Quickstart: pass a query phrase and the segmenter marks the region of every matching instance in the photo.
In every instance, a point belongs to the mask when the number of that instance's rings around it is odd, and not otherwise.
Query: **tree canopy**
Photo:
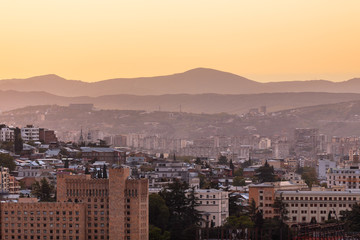
[[[14,158],[8,154],[0,153],[0,166],[9,168],[9,171],[14,171],[16,167],[16,165],[14,161]]]
[[[266,160],[265,164],[256,170],[257,175],[257,179],[262,183],[263,182],[275,182],[276,180],[276,175],[274,174],[274,170],[273,166],[270,166]]]
[[[46,179],[47,178],[42,178],[40,182],[38,181],[35,182],[32,187],[32,191],[31,193],[38,198],[40,202],[51,202],[55,201],[55,198],[53,197],[55,190],[54,186],[51,185]]]

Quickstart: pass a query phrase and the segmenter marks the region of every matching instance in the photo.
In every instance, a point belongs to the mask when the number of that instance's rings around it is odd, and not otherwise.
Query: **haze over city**
[[[314,1],[282,0],[131,0],[61,0],[0,1],[0,239],[79,240],[310,240],[318,239],[360,240],[360,20],[359,16],[360,0],[320,0]]]

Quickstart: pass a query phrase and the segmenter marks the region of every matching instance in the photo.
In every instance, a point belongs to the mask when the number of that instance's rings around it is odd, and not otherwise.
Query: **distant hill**
[[[100,110],[88,111],[53,105],[28,107],[7,112],[0,115],[0,122],[16,126],[23,126],[30,123],[38,126],[47,127],[56,130],[60,137],[66,137],[70,133],[80,133],[80,129],[101,130],[104,135],[134,133],[159,134],[169,138],[176,138],[191,139],[212,136],[242,136],[248,134],[256,134],[269,136],[276,135],[286,135],[292,138],[295,128],[319,128],[320,132],[332,136],[360,136],[360,100],[340,103],[298,108],[276,112],[262,116],[242,116],[227,114],[207,114],[159,112],[153,112],[118,110]]]
[[[195,95],[185,94],[161,95],[155,96],[117,95],[112,95],[96,97],[63,97],[43,92],[21,92],[20,91],[0,91],[0,111],[7,111],[28,106],[41,105],[57,105],[66,106],[72,103],[93,103],[96,108],[101,109],[134,110],[157,111],[159,110],[164,111],[177,112],[181,109],[183,112],[200,113],[219,113],[223,112],[233,114],[243,114],[248,112],[252,108],[258,108],[261,106],[266,106],[269,112],[284,110],[299,107],[310,106],[322,104],[335,103],[356,100],[360,100],[360,94],[326,93],[275,93],[253,94],[231,95],[209,94],[199,94]]]
[[[61,96],[73,97],[76,96],[96,96],[126,94],[135,95],[153,95],[176,94],[202,94],[206,93],[227,94],[243,94],[266,93],[289,92],[321,92],[344,93],[360,93],[360,79],[357,78],[338,83],[322,80],[260,83],[234,74],[206,68],[197,68],[181,73],[166,76],[131,78],[120,78],[100,81],[92,83],[65,79],[53,74],[22,79],[9,79],[0,81],[0,90],[11,90],[31,92],[32,91],[42,91]]]

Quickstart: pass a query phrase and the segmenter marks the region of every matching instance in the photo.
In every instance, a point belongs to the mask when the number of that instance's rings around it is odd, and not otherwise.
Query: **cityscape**
[[[343,1],[244,0],[184,1],[139,0],[131,1],[38,0],[34,1],[3,1],[0,7],[1,32],[0,47],[0,240],[311,240],[360,240],[360,76],[359,67],[360,41],[358,12],[360,2],[355,0]]]

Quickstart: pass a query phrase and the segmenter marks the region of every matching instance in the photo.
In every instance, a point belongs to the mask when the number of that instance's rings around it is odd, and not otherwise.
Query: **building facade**
[[[229,201],[228,192],[215,189],[195,189],[195,195],[198,199],[199,206],[195,208],[200,211],[202,216],[203,222],[201,221],[202,227],[218,227],[224,225],[227,217],[229,217]]]
[[[12,203],[4,202],[0,203],[1,213],[1,239],[85,239],[136,240],[148,239],[148,179],[129,179],[130,171],[127,167],[118,169],[109,169],[109,179],[94,179],[89,175],[65,175],[59,174],[57,177],[57,202],[51,203],[22,203],[24,202]]]
[[[276,192],[276,197],[281,198],[284,204],[285,202],[288,213],[288,220],[287,222],[289,225],[301,223],[322,223],[329,219],[329,217],[333,219],[339,219],[342,213],[347,210],[351,210],[352,206],[360,201],[360,191],[355,190],[341,191],[335,191],[328,190],[324,191],[280,191]]]
[[[351,168],[353,167],[349,168],[341,168],[343,169],[337,168],[330,168],[326,174],[327,184],[328,187],[331,188],[338,186],[343,186],[347,189],[360,189],[360,169],[357,167]]]

